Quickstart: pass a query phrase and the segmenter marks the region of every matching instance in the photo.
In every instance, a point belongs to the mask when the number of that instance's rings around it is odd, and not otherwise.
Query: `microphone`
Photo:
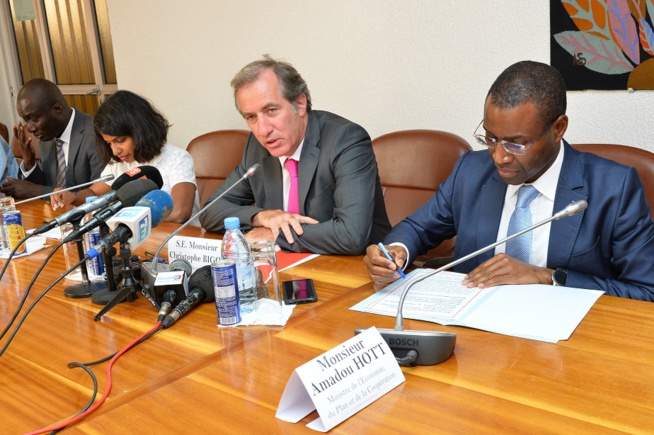
[[[175,236],[185,228],[200,215],[204,213],[208,209],[228,192],[241,182],[251,176],[260,168],[260,164],[258,163],[251,166],[245,173],[245,174],[217,197],[207,204],[194,215],[190,217],[188,221],[182,225],[163,240],[156,252],[151,261],[142,263],[142,278],[145,285],[153,285],[157,272],[157,267],[158,265],[156,259],[158,258],[161,251],[168,241]]]
[[[121,190],[121,196],[118,196],[118,191],[112,191],[104,195],[100,196],[94,200],[81,205],[63,214],[48,222],[43,223],[39,228],[35,229],[33,233],[37,235],[44,233],[57,226],[74,221],[79,221],[88,213],[113,202],[117,199],[122,201],[124,195],[131,195],[133,191],[130,188],[125,190]]]
[[[122,187],[122,186],[135,180],[144,179],[148,179],[152,181],[157,185],[157,189],[161,189],[163,186],[163,180],[160,171],[155,167],[147,165],[135,167],[126,171],[115,180],[111,186],[113,190],[117,190]]]
[[[143,289],[155,302],[155,306],[163,309],[163,305],[168,297],[172,294],[172,299],[171,304],[180,303],[186,295],[185,290],[187,286],[186,280],[191,276],[193,271],[191,263],[185,259],[181,258],[175,260],[168,265],[164,265],[166,270],[159,270],[157,275],[152,283],[144,283]]]
[[[377,329],[389,346],[401,365],[435,365],[448,359],[453,353],[456,340],[456,334],[451,332],[423,331],[404,331],[402,312],[405,299],[410,289],[416,284],[430,277],[479,255],[501,244],[520,236],[554,220],[558,220],[578,213],[588,207],[587,201],[581,200],[570,204],[552,216],[525,229],[487,246],[408,282],[400,297],[395,325],[395,329]],[[357,334],[364,331],[364,328],[359,328],[354,332]]]
[[[160,305],[160,309],[158,315],[158,322],[162,322],[170,311],[174,302],[177,297],[177,293],[173,290],[168,290],[164,293],[162,302]]]
[[[119,188],[116,192],[117,201],[96,212],[90,220],[69,234],[63,241],[68,242],[78,239],[84,234],[97,227],[106,221],[124,207],[129,207],[133,206],[147,194],[157,189],[157,185],[152,180],[146,179],[133,181]]]
[[[189,291],[188,296],[173,308],[172,312],[163,320],[162,325],[164,329],[169,327],[193,308],[201,302],[210,302],[215,301],[215,295],[211,273],[211,265],[206,265],[196,270],[190,278],[188,283]]]
[[[110,174],[103,177],[84,183],[74,186],[67,188],[61,189],[56,191],[29,198],[15,203],[15,205],[19,205],[25,203],[38,199],[51,196],[54,193],[63,192],[77,189],[91,185],[96,183],[110,181],[114,179],[114,174]]]
[[[150,234],[151,228],[156,226],[172,211],[173,205],[172,197],[166,192],[159,190],[153,190],[135,204],[137,206],[124,208],[113,217],[107,221],[107,225],[114,231],[99,241],[93,248],[86,252],[90,259],[95,258],[103,251],[117,243],[129,243],[130,249],[134,251]]]

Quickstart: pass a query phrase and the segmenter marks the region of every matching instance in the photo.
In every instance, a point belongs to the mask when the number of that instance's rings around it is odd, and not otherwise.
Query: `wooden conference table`
[[[551,344],[467,329],[407,320],[407,329],[454,331],[458,334],[455,355],[438,366],[402,368],[407,381],[330,432],[335,433],[609,433],[614,432],[645,433],[654,431],[654,304],[605,296],[601,297],[568,341]],[[315,412],[296,425],[274,418],[283,389],[295,368],[351,337],[355,328],[373,326],[391,328],[395,319],[352,311],[348,308],[375,292],[360,257],[321,256],[282,273],[281,279],[308,278],[315,280],[319,302],[297,307],[286,327],[263,327],[217,328],[215,305],[206,303],[124,355],[114,367],[112,395],[100,409],[71,428],[67,433],[313,433],[303,426],[317,416]],[[90,362],[116,351],[156,324],[156,310],[141,296],[135,302],[119,304],[97,322],[92,317],[101,308],[87,299],[67,299],[62,291],[70,282],[63,281],[49,292],[33,310],[0,361],[0,433],[13,434],[39,429],[76,414],[88,401],[93,387],[88,375],[81,370],[67,368],[68,361]],[[27,257],[13,259],[1,283],[0,324],[5,327],[34,274],[52,247]],[[29,297],[28,303],[65,270],[62,253],[57,252],[40,276]],[[47,203],[39,201],[19,206],[28,229],[54,217]],[[151,252],[178,225],[165,223],[153,230],[154,234],[136,253]],[[106,384],[106,363],[94,367],[101,394]],[[202,237],[203,230],[187,227],[183,235]]]

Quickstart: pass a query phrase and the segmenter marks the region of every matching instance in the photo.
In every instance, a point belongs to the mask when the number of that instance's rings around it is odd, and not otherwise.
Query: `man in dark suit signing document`
[[[654,225],[642,183],[636,170],[590,153],[577,152],[563,138],[568,126],[565,83],[558,71],[547,64],[525,61],[509,66],[494,82],[485,100],[483,120],[474,138],[488,150],[467,153],[460,158],[452,173],[429,202],[397,225],[384,241],[395,261],[386,259],[377,245],[369,246],[365,259],[371,278],[380,283],[398,278],[397,267],[402,267],[444,240],[456,235],[455,259],[461,258],[543,220],[574,202],[584,200],[588,203],[587,209],[563,219],[553,221],[456,266],[454,271],[466,273],[463,285],[483,288],[497,285],[534,283],[603,290],[609,295],[652,301],[654,296]]]

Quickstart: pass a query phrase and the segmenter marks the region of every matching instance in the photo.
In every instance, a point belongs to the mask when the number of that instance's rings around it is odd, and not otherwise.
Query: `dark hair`
[[[134,159],[140,163],[148,162],[158,155],[166,142],[169,124],[163,115],[154,108],[148,100],[130,91],[121,90],[113,94],[100,106],[93,119],[96,135],[103,146],[99,147],[103,158],[107,163],[111,160],[120,161],[112,152],[110,145],[105,142],[101,135],[105,134],[115,136],[130,136],[134,142]]]
[[[543,123],[551,122],[560,115],[565,114],[567,104],[565,83],[560,73],[550,65],[532,61],[522,61],[512,65],[503,71],[490,88],[487,97],[493,105],[503,109],[510,109],[531,101],[540,113]]]
[[[307,111],[311,111],[311,97],[306,83],[297,70],[289,63],[275,60],[270,56],[266,54],[263,59],[252,62],[241,69],[234,77],[230,83],[234,91],[234,97],[236,108],[240,111],[236,97],[237,91],[242,87],[257,80],[262,72],[267,69],[272,69],[278,78],[280,86],[280,92],[293,106],[297,110],[295,101],[300,95],[305,94],[307,101]]]

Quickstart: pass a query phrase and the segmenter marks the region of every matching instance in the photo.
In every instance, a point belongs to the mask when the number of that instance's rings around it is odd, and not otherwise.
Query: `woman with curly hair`
[[[113,174],[115,180],[125,172],[138,166],[148,165],[156,167],[160,172],[163,179],[163,190],[170,193],[174,202],[174,208],[166,220],[185,223],[199,208],[199,198],[197,192],[194,166],[192,158],[188,152],[166,142],[170,123],[146,99],[132,92],[121,90],[109,97],[99,108],[93,120],[99,144],[98,150],[107,164],[101,176]],[[99,196],[111,191],[111,182],[96,183],[76,193],[67,191],[51,195],[51,203],[54,209],[68,204],[81,205],[87,196],[95,195]]]

